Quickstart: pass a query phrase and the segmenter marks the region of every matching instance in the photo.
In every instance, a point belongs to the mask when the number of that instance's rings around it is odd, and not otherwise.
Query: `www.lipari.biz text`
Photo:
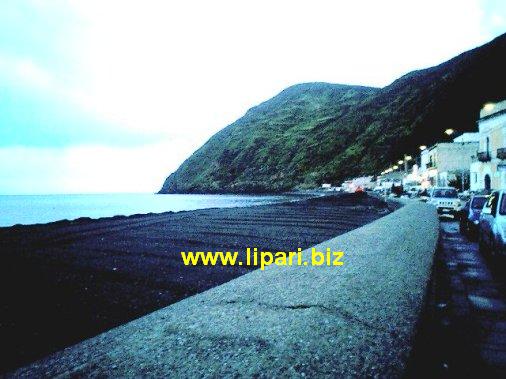
[[[246,250],[246,261],[238,260],[239,255],[239,251],[196,251],[180,252],[184,265],[189,266],[203,265],[208,266],[220,265],[227,266],[259,266],[261,270],[272,264],[279,266],[343,266],[344,251],[333,251],[328,246],[324,251],[320,251],[312,247],[309,261],[303,259],[303,252],[300,247],[295,251],[280,251],[276,252],[260,251],[256,247],[252,248],[248,247]]]

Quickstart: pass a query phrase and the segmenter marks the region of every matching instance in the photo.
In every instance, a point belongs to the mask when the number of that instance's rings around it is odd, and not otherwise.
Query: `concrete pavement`
[[[416,355],[418,359],[412,372],[429,377],[506,377],[506,312],[505,269],[504,261],[494,260],[479,253],[477,243],[470,241],[459,233],[457,221],[442,221],[440,247],[436,256],[431,293],[424,324],[421,332]]]

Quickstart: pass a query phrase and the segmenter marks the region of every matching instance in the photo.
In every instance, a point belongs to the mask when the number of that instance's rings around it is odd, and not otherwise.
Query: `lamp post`
[[[408,155],[404,155],[404,159],[405,171],[406,175],[408,172],[408,162],[412,160],[412,156]]]
[[[452,142],[452,141],[457,135],[456,130],[452,128],[447,128],[449,129],[445,129],[444,134],[446,135],[448,142]]]
[[[404,165],[404,171],[406,175],[408,172],[408,162],[412,160],[412,156],[404,154],[404,158],[400,160],[397,161],[397,163],[399,166],[394,166],[397,167]]]

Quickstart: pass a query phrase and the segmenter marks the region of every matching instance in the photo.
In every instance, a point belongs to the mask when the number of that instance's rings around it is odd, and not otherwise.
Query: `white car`
[[[436,206],[438,214],[442,215],[446,215],[455,217],[461,208],[461,202],[458,196],[458,193],[456,189],[452,187],[434,187],[432,191],[428,203]]]
[[[480,214],[478,235],[479,243],[480,252],[488,252],[494,255],[506,255],[506,190],[499,190],[493,192],[488,198]]]

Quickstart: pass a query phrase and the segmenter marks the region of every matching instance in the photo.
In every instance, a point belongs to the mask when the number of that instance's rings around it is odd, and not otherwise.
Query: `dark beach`
[[[358,194],[344,194],[286,203],[240,208],[209,209],[185,212],[141,215],[107,218],[97,220],[81,219],[40,225],[0,228],[0,271],[2,298],[0,338],[3,355],[0,372],[7,371],[133,319],[247,273],[249,268],[242,266],[187,267],[183,265],[179,252],[190,250],[216,251],[229,250],[243,252],[248,246],[275,252],[308,247],[371,222],[389,212],[387,204],[370,196]]]

